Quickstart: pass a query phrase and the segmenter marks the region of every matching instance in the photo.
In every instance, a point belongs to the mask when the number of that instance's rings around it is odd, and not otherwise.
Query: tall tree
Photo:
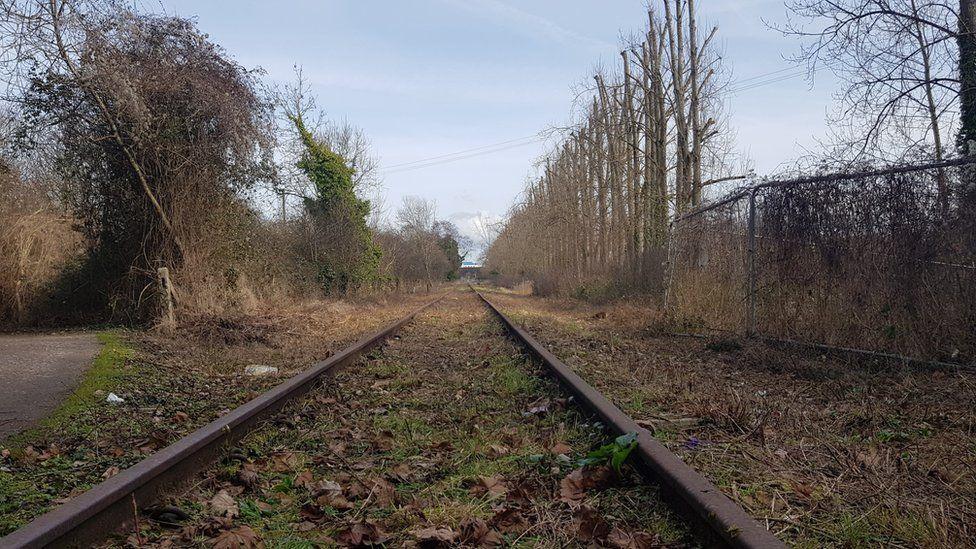
[[[961,122],[957,141],[960,148],[967,154],[976,154],[976,121],[976,0],[959,0],[959,15],[958,38],[960,86]]]
[[[960,105],[963,113],[958,139],[961,144],[971,132],[976,116],[964,98],[971,93],[974,71],[972,33],[966,31],[972,0],[959,0],[959,12],[941,0],[792,0],[787,6],[808,25],[791,24],[781,28],[785,33],[803,38],[805,42],[795,60],[808,63],[812,74],[823,64],[842,79],[846,87],[838,96],[840,107],[833,121],[846,131],[834,137],[846,150],[838,151],[850,160],[874,159],[898,160],[914,153],[922,145],[929,147],[936,158],[941,159],[952,139],[953,126],[957,125]]]
[[[296,165],[314,185],[315,197],[305,199],[305,207],[318,234],[315,243],[313,260],[316,264],[320,281],[327,290],[342,292],[374,280],[377,275],[381,251],[375,243],[367,222],[371,203],[356,196],[353,179],[354,171],[341,156],[331,150],[327,143],[313,135],[299,115],[291,117],[304,147],[304,153]]]

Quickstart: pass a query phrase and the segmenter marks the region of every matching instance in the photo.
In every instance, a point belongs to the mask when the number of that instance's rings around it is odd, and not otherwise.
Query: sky
[[[372,141],[383,170],[382,208],[391,216],[405,195],[437,200],[439,218],[453,220],[465,235],[480,238],[479,220],[500,219],[517,198],[536,161],[555,141],[537,138],[540,132],[570,123],[575,98],[597,65],[614,65],[619,61],[620,37],[642,30],[646,17],[645,0],[205,0],[146,0],[162,12],[196,19],[198,26],[244,67],[264,69],[267,79],[283,83],[293,79],[295,65],[301,66],[319,104],[332,119],[346,120],[362,128]],[[817,139],[826,133],[825,118],[837,83],[821,72],[812,84],[787,59],[800,46],[795,37],[784,37],[764,22],[782,22],[787,14],[782,0],[700,0],[699,27],[718,26],[718,42],[738,93],[729,99],[726,110],[740,153],[751,160],[760,176],[817,147]]]

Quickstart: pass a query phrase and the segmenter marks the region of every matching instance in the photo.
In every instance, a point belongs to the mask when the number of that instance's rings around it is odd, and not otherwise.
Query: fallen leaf
[[[577,511],[574,518],[574,527],[577,538],[584,541],[593,541],[605,539],[611,531],[609,525],[595,509],[589,506],[583,505]]]
[[[372,481],[371,489],[373,501],[380,507],[391,507],[395,501],[395,488],[393,484],[382,478],[377,478]]]
[[[342,441],[335,441],[328,443],[328,449],[334,454],[341,457],[345,455],[347,444]]]
[[[316,504],[323,506],[327,506],[339,510],[350,509],[355,506],[350,502],[340,493],[327,493],[316,498]]]
[[[612,547],[620,549],[654,549],[664,546],[658,537],[643,531],[639,532],[629,533],[618,528],[614,528],[607,538],[607,544]]]
[[[407,481],[414,476],[414,470],[409,464],[405,463],[400,463],[393,468],[392,472],[392,476],[401,481]]]
[[[336,541],[341,544],[352,547],[365,547],[382,544],[388,539],[388,535],[374,522],[368,520],[351,524],[337,536]]]
[[[378,433],[377,436],[373,438],[372,444],[375,450],[382,452],[388,452],[392,450],[394,446],[394,436],[392,432],[388,430],[383,430]]]
[[[212,540],[214,549],[256,549],[263,548],[264,545],[257,533],[247,526],[242,526],[234,529],[224,531]]]
[[[586,467],[574,470],[560,481],[560,500],[570,504],[577,504],[585,498],[587,490],[595,488],[602,488],[608,486],[613,477],[613,474],[609,467],[603,466],[596,467]]]
[[[303,505],[299,513],[300,517],[307,521],[316,522],[320,521],[325,517],[325,513],[323,511],[317,504],[308,503]]]
[[[301,454],[294,452],[280,452],[271,456],[271,469],[276,472],[293,472],[299,468],[303,460],[303,456]]]
[[[503,533],[516,533],[520,534],[526,531],[529,527],[529,523],[517,508],[504,508],[494,515],[489,524]]]
[[[409,532],[417,539],[419,547],[433,549],[451,547],[458,536],[457,532],[447,528],[426,527]]]
[[[229,494],[227,490],[221,490],[210,500],[209,505],[217,517],[232,518],[238,516],[240,512],[237,504],[233,497]]]
[[[470,517],[461,521],[459,526],[460,532],[458,539],[461,543],[468,545],[483,546],[494,546],[501,545],[504,541],[502,536],[498,531],[491,529],[483,519]]]
[[[550,448],[550,452],[554,454],[564,454],[568,455],[572,452],[572,448],[568,445],[564,443],[558,443]]]
[[[104,479],[108,479],[122,472],[118,466],[111,466],[100,476]]]
[[[313,474],[311,471],[306,470],[296,476],[293,482],[293,485],[300,488],[313,489],[315,484]]]
[[[488,457],[495,458],[501,457],[510,454],[510,449],[504,445],[496,444],[489,445],[487,453]]]
[[[479,477],[468,490],[470,494],[477,497],[487,496],[491,498],[502,496],[508,491],[508,489],[501,476],[494,475],[489,477]]]

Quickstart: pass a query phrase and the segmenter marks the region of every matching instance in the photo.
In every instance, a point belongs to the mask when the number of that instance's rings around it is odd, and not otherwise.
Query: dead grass
[[[726,345],[717,340],[663,336],[659,327],[643,323],[655,317],[653,311],[627,307],[606,307],[497,294],[493,299],[589,381],[651,429],[667,445],[785,539],[801,547],[835,546],[954,547],[976,544],[976,476],[976,411],[976,377],[962,373],[927,372],[873,364],[849,363],[816,355],[802,355],[749,342]]]
[[[427,300],[428,296],[376,296],[364,299],[285,304],[279,309],[268,308],[230,321],[223,318],[201,319],[170,335],[157,332],[122,332],[121,337],[130,349],[117,379],[101,393],[56,422],[0,444],[0,449],[12,452],[9,457],[0,457],[0,501],[17,510],[0,521],[0,537],[69,497],[84,491],[107,476],[138,461],[305,368],[397,318]],[[243,375],[244,367],[251,364],[273,365],[281,370],[277,376],[255,377]],[[127,401],[118,407],[105,404],[105,393],[114,392]]]
[[[83,251],[81,235],[72,228],[73,220],[57,212],[48,198],[42,194],[28,191],[14,176],[0,173],[0,194],[3,198],[0,204],[0,327],[24,322],[30,314],[32,308],[43,299],[64,268],[73,261],[78,259]]]

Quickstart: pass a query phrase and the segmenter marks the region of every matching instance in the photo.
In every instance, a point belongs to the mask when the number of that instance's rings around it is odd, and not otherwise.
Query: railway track
[[[334,374],[402,329],[420,313],[438,303],[438,298],[300,374],[75,498],[0,540],[0,548],[27,547],[76,547],[94,545],[123,529],[139,523],[141,512],[186,484],[200,472],[205,470],[232,445],[260,426],[285,406],[300,399],[318,386],[321,379]],[[682,462],[623,412],[551,354],[527,333],[513,323],[481,294],[477,296],[501,322],[517,343],[546,368],[586,411],[597,416],[607,428],[619,434],[637,433],[635,468],[651,482],[660,487],[662,496],[687,520],[698,542],[711,546],[746,547],[782,547],[781,543],[760,524],[750,517],[704,478]]]

